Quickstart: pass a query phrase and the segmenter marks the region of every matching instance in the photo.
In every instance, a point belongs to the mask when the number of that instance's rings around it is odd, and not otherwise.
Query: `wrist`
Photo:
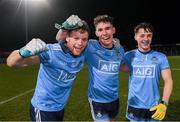
[[[167,108],[168,104],[168,101],[161,100],[160,104],[161,103],[164,104]]]
[[[22,49],[19,50],[19,55],[23,58],[25,58],[22,53]]]
[[[31,52],[28,50],[24,50],[26,49],[22,48],[19,50],[19,54],[22,58],[26,58],[32,56]]]

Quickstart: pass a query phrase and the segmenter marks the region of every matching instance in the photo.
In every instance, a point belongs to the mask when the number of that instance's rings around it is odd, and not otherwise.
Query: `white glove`
[[[84,25],[81,23],[81,19],[76,15],[71,15],[66,21],[69,25],[74,26],[77,24],[80,26]]]
[[[46,50],[47,48],[46,47],[46,43],[43,41],[39,39],[34,39],[36,38],[33,39],[27,44],[25,46],[19,50],[19,54],[23,57],[25,58],[28,57],[38,54],[41,52]]]
[[[115,47],[121,47],[120,40],[117,38],[113,38],[113,43]]]
[[[78,28],[82,26],[83,26],[82,20],[76,15],[72,15],[67,19],[65,19],[67,20],[63,22],[62,25],[60,25],[57,23],[56,22],[55,26],[57,29],[61,29],[70,30]]]

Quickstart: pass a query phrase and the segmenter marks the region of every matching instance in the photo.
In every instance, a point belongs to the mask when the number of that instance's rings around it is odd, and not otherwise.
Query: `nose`
[[[107,33],[106,29],[105,31],[104,29],[102,32],[103,35],[106,35]]]
[[[82,46],[84,43],[82,39],[79,39],[78,41],[78,45]]]
[[[148,38],[148,36],[144,36],[144,40],[147,40]]]

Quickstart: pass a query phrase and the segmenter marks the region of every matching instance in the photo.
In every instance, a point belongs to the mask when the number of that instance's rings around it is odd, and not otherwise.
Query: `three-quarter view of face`
[[[138,46],[138,49],[143,52],[147,52],[147,51],[151,50],[151,44],[153,36],[154,29],[152,25],[149,23],[141,23],[134,28],[134,33],[135,33],[134,37],[137,42]]]
[[[73,55],[80,55],[82,51],[83,51],[86,46],[88,41],[88,37],[89,35],[87,31],[79,29],[80,30],[75,30],[71,31],[71,32],[67,38],[66,37],[67,45],[67,46]]]
[[[150,47],[152,40],[153,35],[152,32],[147,31],[149,30],[145,30],[142,28],[140,29],[139,29],[137,33],[135,35],[135,40],[136,40],[138,44],[138,48],[142,51],[146,51],[150,50]]]
[[[99,39],[100,42],[103,46],[109,48],[107,47],[112,47],[113,43],[112,38],[113,40],[113,34],[115,33],[115,29],[111,23],[109,22],[101,22],[97,24],[96,29],[96,35]]]

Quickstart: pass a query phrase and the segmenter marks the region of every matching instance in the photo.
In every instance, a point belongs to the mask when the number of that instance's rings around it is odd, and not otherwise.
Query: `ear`
[[[114,28],[113,26],[113,34],[115,34],[116,30],[115,26]]]
[[[65,41],[66,39],[66,42],[69,42],[70,38],[68,37],[66,37]]]
[[[98,33],[99,32],[95,31],[96,36],[99,37],[98,34]]]
[[[136,41],[137,39],[137,37],[135,33],[134,38]]]

